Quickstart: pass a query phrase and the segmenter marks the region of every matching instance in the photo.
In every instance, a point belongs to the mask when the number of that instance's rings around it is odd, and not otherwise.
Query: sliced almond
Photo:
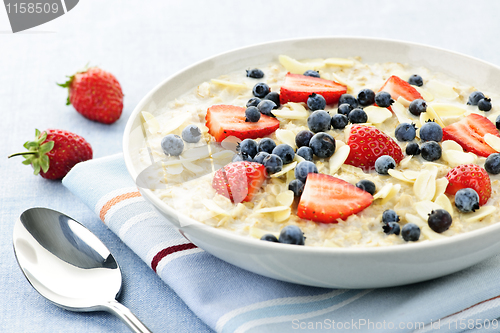
[[[410,179],[404,176],[404,173],[398,170],[393,169],[389,169],[388,171],[389,175],[390,175],[396,179],[398,179],[398,180],[410,183],[414,183],[415,179]]]
[[[438,96],[442,98],[451,99],[455,99],[459,96],[457,92],[454,90],[453,86],[434,80],[429,80],[426,84],[426,89],[435,96]]]
[[[421,228],[421,233],[425,239],[431,240],[435,240],[444,239],[448,237],[434,231],[427,225],[423,225]]]
[[[217,160],[218,159],[224,159],[231,158],[233,157],[235,153],[233,151],[229,150],[225,150],[218,152],[211,155],[212,158]]]
[[[446,161],[451,167],[455,167],[462,164],[475,164],[477,161],[477,155],[474,154],[470,152],[466,153],[467,152],[462,152],[455,150],[449,150],[447,151],[443,151],[442,154],[442,159]]]
[[[443,193],[438,196],[437,197],[434,202],[448,212],[452,217],[454,214],[454,210],[452,205],[451,202],[446,194]]]
[[[227,88],[238,90],[244,90],[248,88],[246,85],[246,84],[241,83],[237,83],[229,81],[216,79],[211,79],[211,82],[217,85]]]
[[[408,223],[412,223],[415,224],[421,228],[426,225],[427,225],[426,218],[425,220],[420,217],[420,216],[408,213],[408,214],[405,215],[405,218]]]
[[[292,131],[283,129],[277,129],[275,133],[278,140],[279,140],[283,143],[287,144],[293,148],[294,149],[297,147],[295,141],[295,135]]]
[[[373,198],[374,200],[378,199],[382,199],[388,196],[392,189],[394,185],[391,183],[387,183],[376,193],[374,194]]]
[[[297,154],[295,154],[294,161],[297,161],[295,162],[299,163],[303,161],[306,161],[304,158]]]
[[[385,198],[382,199],[381,204],[383,205],[387,202],[394,198],[400,191],[401,189],[401,185],[399,184],[394,184],[390,190],[385,197]]]
[[[455,141],[453,140],[446,140],[442,142],[442,149],[443,151],[454,150],[463,152],[463,148]]]
[[[224,215],[226,216],[230,214],[227,212],[219,206],[212,200],[207,199],[203,199],[202,202],[203,205],[209,210],[217,215]]]
[[[190,113],[185,113],[170,119],[167,121],[168,125],[164,127],[162,131],[162,135],[164,136],[174,131],[187,121],[190,117]]]
[[[153,134],[157,133],[160,129],[160,125],[158,121],[151,113],[142,110],[141,115],[144,121],[144,125],[146,129],[149,133]]]
[[[441,126],[442,128],[445,127],[443,120],[441,118],[433,108],[432,106],[428,105],[427,107],[427,111],[422,113],[427,113],[430,118],[430,119],[434,120],[437,124]],[[421,124],[424,124],[422,121]]]
[[[271,175],[272,178],[276,178],[281,176],[285,174],[289,171],[294,169],[297,164],[297,162],[295,161],[293,162],[288,164],[283,167],[281,171],[278,172]]]
[[[278,222],[276,223],[282,222],[286,220],[290,217],[291,213],[291,208],[288,208],[288,209],[276,212],[273,214],[274,220],[274,222]]]
[[[288,206],[277,206],[275,207],[263,208],[255,211],[255,213],[260,213],[258,214],[265,213],[272,213],[281,211],[290,209],[290,207]]]
[[[498,152],[500,152],[500,137],[497,136],[490,133],[486,133],[484,136],[484,139],[487,144],[492,148]]]
[[[425,101],[430,102],[434,100],[434,95],[432,94],[427,90],[423,88],[417,86],[413,86],[420,94]]]
[[[425,200],[418,202],[415,204],[415,208],[419,216],[425,221],[427,221],[429,215],[433,210],[442,209],[444,209],[439,205],[429,200]]]
[[[282,107],[286,107],[293,111],[301,112],[305,112],[309,114],[309,112],[302,103],[288,102]]]
[[[420,173],[420,172],[413,170],[407,170],[403,172],[403,176],[408,179],[414,181],[415,181]]]
[[[392,111],[395,113],[398,119],[399,123],[410,123],[410,124],[415,121],[409,117],[409,113],[406,109],[400,102],[396,101],[391,106]]]
[[[347,87],[347,90],[353,90],[353,87],[347,83],[347,81],[335,73],[331,72],[330,74],[333,79],[333,81],[337,81],[336,82],[341,84]]]
[[[415,194],[419,200],[429,200],[433,199],[435,194],[436,188],[436,182],[435,175],[431,172],[427,170],[422,170],[420,174],[415,181],[413,188]]]
[[[204,82],[197,87],[197,95],[203,98],[209,97],[210,95],[210,85],[208,82]]]
[[[182,153],[182,158],[187,159],[200,159],[209,157],[210,155],[208,146],[199,146],[191,149],[187,150]]]
[[[346,143],[341,140],[335,140],[335,144],[337,145],[335,145],[337,150],[343,146],[346,146]]]
[[[443,177],[436,180],[436,192],[434,197],[434,201],[442,194],[444,194],[448,185],[449,182],[447,178],[445,177]]]
[[[369,106],[364,109],[364,110],[367,115],[368,119],[368,122],[374,124],[380,124],[384,122],[386,120],[392,117],[393,113],[386,108],[385,108],[374,106]]]
[[[295,173],[293,169],[291,170],[289,170],[286,174],[286,188],[288,188],[289,183],[293,180],[295,179]]]
[[[432,103],[430,105],[439,116],[443,117],[462,116],[466,113],[466,109],[463,108],[453,104],[439,103]]]
[[[309,113],[307,112],[293,111],[287,108],[283,108],[280,110],[274,110],[272,111],[273,115],[274,115],[279,118],[290,119],[296,119],[298,120],[303,119],[307,119],[309,115]]]
[[[412,155],[409,155],[402,159],[399,164],[401,165],[399,166],[406,167],[411,160],[412,159]]]
[[[346,145],[344,145],[336,150],[336,152],[330,157],[329,162],[329,171],[330,175],[332,175],[336,173],[344,163],[345,161],[349,155],[350,151],[350,146]]]
[[[192,172],[197,174],[205,171],[205,169],[204,168],[193,163],[189,161],[183,161],[182,164],[183,167],[188,170]]]
[[[294,74],[303,74],[305,71],[310,70],[318,70],[324,67],[325,66],[324,62],[304,63],[285,55],[280,55],[278,59],[279,59],[280,64],[284,66],[287,71]]]
[[[475,222],[480,220],[492,214],[496,211],[496,207],[492,206],[482,206],[482,207],[474,212],[468,214],[464,214],[464,220],[467,222]]]
[[[184,168],[183,168],[182,164],[173,164],[175,165],[166,166],[165,168],[165,172],[168,174],[173,175],[177,175],[183,172]]]
[[[324,62],[325,64],[330,66],[347,67],[353,67],[355,63],[353,60],[344,58],[328,58],[324,60]]]
[[[399,96],[397,100],[397,102],[401,103],[405,108],[408,108],[411,103],[411,102],[404,98],[405,97]]]
[[[293,203],[294,199],[294,192],[290,190],[285,190],[287,191],[282,192],[277,195],[276,199],[279,204],[283,206],[289,206]]]

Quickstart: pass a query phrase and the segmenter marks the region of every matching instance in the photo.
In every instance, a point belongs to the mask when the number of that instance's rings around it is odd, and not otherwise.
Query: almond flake
[[[275,133],[276,134],[276,138],[282,142],[283,143],[287,144],[293,148],[294,149],[297,147],[295,141],[295,136],[293,132],[289,130],[281,129],[277,129]]]
[[[401,189],[401,185],[400,184],[396,184],[392,186],[392,187],[385,197],[385,198],[382,199],[381,204],[383,205],[387,202],[389,201],[397,195]]]
[[[411,102],[404,98],[405,97],[399,96],[397,100],[397,102],[401,103],[405,108],[408,108],[411,103]]]
[[[443,151],[454,150],[463,152],[463,149],[456,141],[452,140],[447,140],[442,142],[442,147]]]
[[[443,193],[439,194],[441,195],[438,195],[434,202],[448,212],[452,217],[454,214],[454,212],[453,207],[447,195]]]
[[[205,146],[200,146],[187,150],[182,153],[182,157],[185,159],[189,159],[190,161],[209,157],[210,155],[208,147],[208,146],[203,145]]]
[[[271,113],[277,117],[287,119],[307,119],[309,115],[309,113],[307,112],[293,111],[287,108],[283,108],[280,110],[273,110]]]
[[[324,62],[325,64],[330,66],[347,67],[353,67],[355,63],[354,61],[349,59],[343,58],[328,58],[324,60]]]
[[[374,200],[378,199],[382,199],[387,197],[391,191],[394,185],[392,183],[388,183],[382,187],[378,192],[374,194],[373,198]]]
[[[484,136],[484,139],[487,144],[492,148],[498,152],[500,152],[500,137],[497,136],[490,133],[486,133]]]
[[[427,90],[417,86],[413,86],[420,94],[422,97],[426,102],[430,102],[434,100],[434,96],[428,91]]]
[[[389,169],[388,171],[389,175],[390,175],[396,179],[406,182],[410,183],[414,183],[414,179],[409,179],[405,177],[403,172],[393,169]]]
[[[174,131],[187,121],[190,117],[190,113],[185,113],[168,120],[168,124],[162,131],[162,136],[164,136]]]
[[[291,208],[288,206],[277,206],[275,207],[263,208],[255,211],[255,213],[260,213],[258,214],[265,213],[272,213],[281,211],[285,210],[289,210]]]
[[[295,154],[294,161],[297,161],[295,162],[299,163],[303,161],[306,161],[304,158],[299,155]]]
[[[291,170],[289,170],[286,174],[286,188],[288,188],[289,183],[293,180],[295,179],[295,173],[293,169]]]
[[[392,117],[393,113],[386,108],[385,108],[374,106],[373,105],[365,108],[364,110],[367,115],[368,119],[368,123],[369,122],[373,124],[380,124],[384,122],[386,120]]]
[[[444,127],[445,127],[444,123],[441,118],[433,108],[432,106],[428,105],[427,107],[427,111],[420,114],[427,114],[427,117],[432,120],[434,121],[443,128]],[[421,119],[421,124],[424,124],[424,121],[423,123]]]
[[[177,175],[183,172],[184,169],[182,165],[180,164],[175,164],[173,165],[172,165],[165,167],[165,172],[168,174],[173,175]]]
[[[211,82],[218,85],[228,88],[239,90],[243,90],[249,88],[245,85],[247,84],[237,83],[223,80],[215,79],[211,79]]]
[[[337,149],[336,152],[330,157],[329,162],[329,171],[330,175],[332,175],[336,173],[344,163],[345,161],[349,155],[350,151],[350,146],[346,145],[343,146]]]
[[[273,214],[274,220],[274,222],[278,222],[276,223],[282,222],[286,220],[290,217],[291,213],[291,209],[289,207],[288,209],[276,212]]]
[[[212,158],[215,159],[221,159],[232,158],[235,154],[233,151],[229,150],[225,150],[218,152],[211,155]]]
[[[409,117],[409,113],[403,105],[397,101],[391,105],[391,110],[395,113],[398,119],[399,123],[410,123],[415,122]]]
[[[444,239],[447,238],[447,237],[439,233],[437,233],[431,229],[428,225],[423,225],[421,228],[421,232],[425,239],[434,240]]]
[[[279,204],[283,206],[289,206],[293,203],[294,199],[294,192],[290,190],[285,190],[287,191],[282,192],[277,195],[276,199]]]
[[[436,192],[434,197],[434,201],[442,194],[444,194],[448,185],[449,182],[447,178],[445,177],[443,177],[436,180]]]
[[[426,84],[426,89],[434,95],[437,96],[448,99],[455,99],[459,96],[456,92],[453,87],[447,84],[442,83],[438,81],[433,80],[429,80]]]
[[[346,143],[340,140],[335,140],[335,144],[337,145],[335,145],[337,150],[343,146],[346,146]]]
[[[496,211],[496,207],[492,206],[484,206],[472,213],[466,214],[464,214],[465,219],[463,219],[467,222],[474,222],[478,221],[495,212]]]
[[[429,200],[425,200],[423,201],[418,202],[415,204],[415,208],[419,216],[425,221],[427,221],[429,215],[433,210],[442,209],[444,209],[439,205]]]
[[[219,206],[213,201],[208,199],[204,199],[203,198],[202,203],[206,208],[212,212],[216,213],[216,215],[223,215],[227,216],[229,215],[228,212],[227,212]]]
[[[183,161],[182,164],[183,167],[188,170],[194,173],[200,173],[206,170],[204,168],[197,165],[191,162],[187,161]]]
[[[464,108],[457,106],[453,104],[439,103],[433,103],[431,105],[434,110],[439,116],[443,117],[462,116],[465,114],[466,110]]]
[[[305,113],[309,114],[309,112],[302,103],[289,102],[285,104],[284,107],[288,108],[293,111],[301,112],[305,112]]]
[[[144,121],[145,128],[152,134],[153,134],[157,133],[160,129],[160,127],[159,123],[155,117],[150,113],[142,110],[141,114]]]
[[[450,150],[446,151],[443,151],[442,155],[442,159],[447,162],[450,166],[451,167],[455,167],[462,164],[476,164],[477,160],[477,155],[474,154],[470,152],[466,153],[467,152],[462,152],[455,150]]]
[[[405,218],[408,223],[412,223],[415,224],[421,228],[426,225],[427,225],[426,219],[424,220],[419,216],[407,213],[405,216]]]
[[[423,200],[429,200],[433,199],[435,194],[436,188],[436,182],[435,175],[431,172],[427,170],[422,170],[420,174],[415,181],[413,188],[414,192],[418,199]]]
[[[403,176],[408,179],[413,181],[414,182],[417,178],[420,173],[420,172],[413,170],[407,170],[403,172]]]
[[[272,178],[276,178],[281,176],[288,172],[289,171],[294,169],[297,164],[297,162],[295,161],[293,162],[288,164],[283,167],[281,171],[278,172],[271,175]]]
[[[400,166],[404,167],[408,165],[408,164],[411,160],[412,159],[412,155],[409,155],[402,159],[399,164],[400,164]]]
[[[305,71],[310,70],[318,70],[324,67],[326,65],[322,62],[304,63],[300,62],[297,60],[285,55],[281,55],[280,54],[279,59],[280,64],[284,66],[287,71],[294,74],[303,74]]]

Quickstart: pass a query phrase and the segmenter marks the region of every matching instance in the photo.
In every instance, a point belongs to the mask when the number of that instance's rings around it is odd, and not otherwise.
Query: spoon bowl
[[[119,303],[116,299],[120,293],[122,284],[121,272],[117,262],[106,246],[89,230],[81,224],[68,216],[57,211],[45,208],[31,208],[22,213],[14,226],[13,241],[15,256],[22,271],[32,286],[43,296],[56,305],[68,310],[81,312],[98,311],[105,311],[115,314],[121,319],[135,332],[150,332],[129,309]]]

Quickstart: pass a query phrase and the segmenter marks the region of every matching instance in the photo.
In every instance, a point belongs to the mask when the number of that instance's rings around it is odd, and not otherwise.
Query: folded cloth
[[[496,256],[473,267],[445,277],[422,283],[392,288],[361,290],[344,290],[309,287],[278,281],[251,273],[218,259],[189,242],[164,218],[159,216],[151,205],[143,199],[126,169],[122,154],[118,154],[77,164],[63,180],[63,184],[84,202],[114,232],[168,284],[200,318],[217,332],[274,332],[338,330],[363,332],[384,331],[407,332],[456,332],[487,329],[498,332],[500,328],[497,318],[500,311],[500,257]]]

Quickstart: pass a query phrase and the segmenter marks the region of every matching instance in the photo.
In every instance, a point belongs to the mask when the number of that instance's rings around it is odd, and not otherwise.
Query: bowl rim
[[[333,247],[311,246],[296,246],[289,244],[267,242],[237,234],[224,229],[214,228],[178,212],[159,199],[150,189],[139,188],[140,193],[157,209],[169,211],[173,214],[181,215],[183,219],[188,220],[190,224],[186,227],[194,226],[213,237],[228,240],[235,243],[242,243],[247,246],[271,250],[275,252],[285,251],[289,253],[335,255],[343,255],[347,254],[358,255],[375,255],[413,252],[417,250],[432,250],[459,244],[481,237],[493,231],[500,232],[500,222],[461,234],[435,240],[427,240],[417,243],[406,242],[408,243],[374,247]],[[220,57],[255,48],[262,48],[281,43],[306,42],[324,40],[352,40],[358,42],[366,41],[388,43],[402,44],[420,48],[427,49],[465,58],[495,68],[500,71],[500,67],[478,58],[458,52],[420,43],[384,38],[352,36],[320,36],[318,37],[306,37],[283,39],[254,44],[222,52],[198,61],[176,72],[160,82],[141,99],[128,118],[124,131],[122,142],[123,154],[127,170],[130,176],[134,181],[138,174],[134,167],[128,149],[129,137],[134,121],[148,100],[169,81],[181,75],[185,72],[206,62],[215,60]],[[189,228],[185,230],[189,239]]]

